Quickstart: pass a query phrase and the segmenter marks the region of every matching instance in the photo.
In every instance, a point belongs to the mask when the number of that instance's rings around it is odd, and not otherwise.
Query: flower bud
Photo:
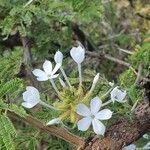
[[[99,78],[99,73],[97,73],[93,80],[93,84],[96,84],[98,82]]]
[[[85,49],[80,46],[76,47],[74,47],[70,50],[70,54],[73,59],[77,64],[81,64],[85,58]]]
[[[62,123],[62,122],[60,118],[55,118],[51,120],[45,125],[49,126],[47,125],[57,125]]]
[[[58,63],[62,64],[63,56],[62,52],[58,51],[57,51],[54,56],[54,59],[56,63]]]

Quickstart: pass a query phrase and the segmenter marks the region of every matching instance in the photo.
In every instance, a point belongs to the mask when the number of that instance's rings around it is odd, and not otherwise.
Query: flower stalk
[[[61,97],[57,87],[56,86],[56,85],[53,79],[50,79],[50,81],[52,85],[52,86],[57,94],[59,98]]]
[[[66,85],[64,81],[60,78],[59,77],[59,81],[63,88],[66,88]]]
[[[111,99],[102,104],[102,108],[103,107],[111,103],[113,101]]]
[[[39,104],[44,105],[42,106],[55,110],[57,109],[53,107],[54,106],[49,105],[46,103],[42,101],[40,101]]]
[[[63,68],[61,67],[60,66],[60,70],[63,75],[65,80],[66,80],[67,83],[71,90],[71,88],[72,88],[67,76]]]
[[[79,76],[79,86],[82,86],[82,75],[81,68],[81,64],[78,64],[78,68]]]

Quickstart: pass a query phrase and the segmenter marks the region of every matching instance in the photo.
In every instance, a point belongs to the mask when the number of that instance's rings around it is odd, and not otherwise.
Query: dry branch
[[[77,146],[85,144],[84,143],[84,139],[81,138],[69,132],[65,129],[61,127],[51,126],[47,126],[43,124],[43,123],[29,115],[28,116],[24,118],[25,117],[21,117],[16,114],[12,112],[8,112],[8,116],[12,119],[19,120],[32,126],[43,132],[53,135],[66,141],[73,145]]]
[[[32,71],[32,66],[33,68],[32,63],[32,57],[31,52],[29,39],[26,37],[21,37],[21,40],[23,48],[23,56],[25,68],[25,74],[28,78],[29,80],[30,78],[31,83],[38,89],[40,89],[40,85],[39,84],[34,76],[31,71]]]

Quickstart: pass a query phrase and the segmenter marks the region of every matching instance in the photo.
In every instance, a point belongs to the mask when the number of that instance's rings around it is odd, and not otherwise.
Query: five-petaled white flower
[[[54,68],[53,70],[52,67],[52,63],[50,61],[46,60],[43,65],[43,70],[37,69],[36,69],[32,71],[35,76],[36,76],[38,81],[45,81],[49,79],[57,78],[59,74],[55,74],[61,66],[60,62],[59,64],[58,62]]]
[[[62,66],[63,56],[62,52],[58,51],[57,51],[54,56],[54,59],[56,63],[60,63]]]
[[[149,135],[148,134],[144,134],[143,137],[143,138],[148,140],[149,139]]]
[[[124,100],[126,96],[126,91],[119,90],[118,87],[116,87],[111,91],[110,95],[111,93],[111,99],[114,103],[116,101],[122,103],[126,101]]]
[[[23,101],[22,106],[26,107],[27,108],[32,108],[36,105],[41,101],[40,99],[40,95],[38,90],[35,88],[31,86],[27,86],[26,89],[27,90],[23,93],[23,97],[24,103]]]
[[[70,54],[73,59],[77,64],[81,64],[83,61],[85,57],[85,49],[83,48],[79,45],[78,47],[74,47],[70,50]]]
[[[102,101],[98,98],[100,97],[96,97],[92,99],[90,103],[90,110],[86,105],[82,104],[78,104],[77,107],[77,114],[82,115],[80,116],[84,116],[84,118],[82,118],[82,119],[78,121],[77,125],[79,130],[84,131],[86,131],[90,126],[92,124],[94,132],[99,135],[104,135],[105,131],[105,127],[103,123],[99,120],[107,120],[111,118],[112,116],[112,112],[108,109],[104,109],[100,111],[99,111],[101,107],[102,103]]]

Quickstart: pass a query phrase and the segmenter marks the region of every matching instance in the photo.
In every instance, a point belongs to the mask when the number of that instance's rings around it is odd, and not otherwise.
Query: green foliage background
[[[26,6],[27,0],[0,0],[0,149],[4,150],[8,150],[23,149],[36,149],[42,142],[48,150],[63,150],[72,149],[72,146],[65,142],[57,138],[42,133],[31,127],[15,121],[10,121],[8,117],[8,111],[14,112],[23,117],[27,115],[25,111],[21,106],[22,98],[22,93],[25,89],[26,85],[31,85],[30,80],[22,75],[18,75],[24,62],[24,54],[20,37],[26,37],[30,40],[33,66],[39,67],[45,59],[53,60],[54,53],[59,49],[64,53],[64,68],[70,76],[71,84],[77,84],[78,82],[76,76],[78,71],[67,69],[70,68],[75,67],[69,59],[69,51],[72,46],[76,44],[76,36],[71,25],[77,23],[87,39],[95,46],[94,51],[104,51],[115,57],[130,63],[136,70],[141,63],[143,67],[143,73],[144,77],[149,71],[150,67],[150,44],[148,24],[147,20],[143,18],[137,17],[135,11],[143,13],[143,7],[147,11],[147,6],[139,0],[135,4],[135,10],[132,9],[128,1],[119,1],[87,0],[35,0],[30,4]],[[123,106],[110,106],[113,111],[117,112],[115,119],[123,115],[132,121],[132,116],[130,111],[135,102],[143,100],[143,91],[137,88],[135,84],[136,77],[132,70],[121,66],[104,59],[98,60],[87,57],[83,65],[85,85],[88,88],[96,71],[101,73],[101,77],[97,87],[93,95],[103,95],[108,89],[107,83],[114,80],[119,85],[128,92],[128,103]],[[27,113],[31,114],[41,120],[45,123],[54,117],[55,113],[45,109],[38,108],[31,110],[27,110]],[[47,84],[42,84],[44,91],[42,96],[46,99],[47,102],[52,102],[54,98]],[[76,128],[72,131],[76,134],[87,137],[94,134],[90,132],[86,133],[79,133]],[[134,54],[128,55],[117,48],[127,49]],[[143,145],[143,141],[138,143],[140,147]],[[16,37],[16,39],[11,41],[12,37]],[[68,122],[65,123],[69,126],[72,127]],[[107,125],[112,124],[110,121]]]

